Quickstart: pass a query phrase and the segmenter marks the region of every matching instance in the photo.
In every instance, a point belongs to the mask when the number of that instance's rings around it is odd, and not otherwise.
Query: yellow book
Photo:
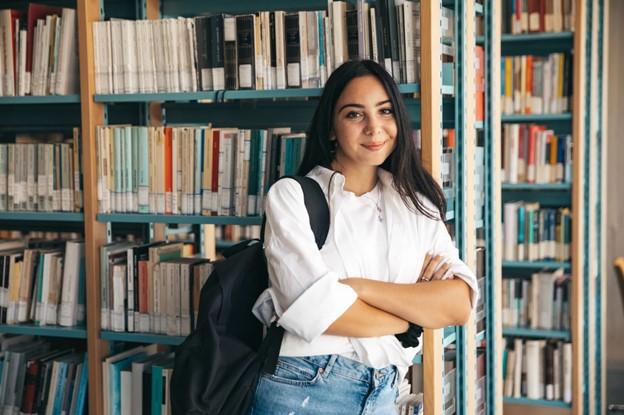
[[[507,114],[512,114],[513,112],[513,58],[511,57],[505,57],[505,89],[504,112]]]

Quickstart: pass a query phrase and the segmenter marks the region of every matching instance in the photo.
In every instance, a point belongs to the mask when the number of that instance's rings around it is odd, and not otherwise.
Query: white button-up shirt
[[[450,274],[462,279],[472,288],[471,300],[474,308],[478,294],[478,286],[473,272],[462,262],[442,220],[434,220],[409,209],[393,187],[391,174],[380,168],[378,172],[379,182],[372,191],[359,197],[344,189],[344,175],[334,174],[329,195],[328,187],[333,171],[319,166],[306,175],[319,183],[328,199],[330,214],[330,227],[324,246],[318,251],[305,206],[303,192],[299,184],[293,180],[281,180],[273,185],[267,195],[265,211],[267,218],[264,243],[271,286],[258,298],[253,311],[266,324],[274,314],[285,331],[280,356],[303,356],[327,354],[340,354],[357,360],[374,368],[395,364],[403,375],[421,348],[404,348],[394,335],[369,338],[357,338],[322,334],[357,300],[357,292],[339,280],[350,277],[360,277],[395,283],[415,283],[419,277],[426,253],[441,254],[450,261]],[[426,207],[436,212],[432,203],[422,195]]]

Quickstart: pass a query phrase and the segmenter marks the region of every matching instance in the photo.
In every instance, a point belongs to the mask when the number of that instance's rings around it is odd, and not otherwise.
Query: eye
[[[346,114],[346,118],[351,119],[356,119],[361,118],[362,114],[359,112],[353,111],[351,111]]]
[[[379,111],[384,115],[387,115],[392,116],[394,114],[394,110],[390,107],[386,107],[388,108],[383,108]]]

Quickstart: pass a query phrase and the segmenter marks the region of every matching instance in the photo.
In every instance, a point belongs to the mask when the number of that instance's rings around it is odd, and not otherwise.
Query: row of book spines
[[[531,280],[523,278],[503,280],[502,310],[502,325],[508,327],[529,327],[533,329],[556,330],[566,330],[570,328],[570,306],[569,302],[570,294],[569,275],[565,278],[554,279],[546,277],[546,281],[542,282],[538,276]]]
[[[504,395],[517,398],[526,397],[532,399],[563,400],[569,404],[572,400],[572,344],[568,342],[558,342],[542,340],[526,340],[519,338],[509,340],[503,355]]]
[[[503,2],[502,20],[503,24],[502,33],[511,33],[515,34],[533,32],[551,32],[574,31],[574,19],[575,9],[573,0],[507,0]]]
[[[104,413],[119,415],[128,413],[137,414],[163,415],[171,413],[170,391],[174,360],[173,353],[167,351],[157,352],[153,345],[136,348],[105,358],[102,363],[104,375],[104,381],[102,385],[104,398]]]
[[[235,16],[219,15],[186,19],[134,22],[117,20],[94,23],[94,45],[96,53],[96,93],[166,92],[232,89],[282,89],[288,87],[321,87],[332,71],[348,59],[369,58],[382,63],[398,82],[416,82],[418,78],[419,38],[419,3],[408,1],[394,7],[387,3],[374,7],[362,2],[354,9],[349,8],[346,2],[329,2],[328,11],[306,11],[287,13],[281,11]],[[144,44],[151,37],[162,40],[165,58],[160,68],[156,57],[159,46],[155,42]],[[170,49],[179,46],[182,51],[179,55],[184,60],[178,61],[177,51]],[[133,50],[140,52],[137,59]]]
[[[0,51],[3,57],[0,67],[0,96],[47,95],[65,95],[78,93],[78,68],[76,26],[76,13],[74,9],[34,4],[29,4],[26,22],[22,22],[22,12],[14,9],[0,10],[0,26],[3,36],[0,43]],[[26,23],[25,30],[20,28]]]
[[[52,349],[48,344],[35,340],[30,336],[17,336],[11,339],[3,338],[9,343],[0,362],[0,409],[5,413],[16,413],[33,414],[37,413],[68,414],[82,414],[85,410],[87,397],[88,367],[86,354],[68,349]]]
[[[215,239],[218,241],[225,241],[238,242],[250,239],[260,239],[261,226],[257,225],[244,226],[238,225],[215,225]]]
[[[82,323],[85,315],[85,286],[84,243],[80,241],[53,241],[44,243],[42,248],[23,249],[16,246],[7,251],[0,251],[0,322],[7,324],[18,324],[30,322],[41,326],[58,324],[62,326],[73,327]]]
[[[564,53],[555,53],[547,56],[524,55],[520,56],[506,56],[501,61],[501,101],[503,114],[540,114],[565,112],[570,110],[573,84],[572,73],[572,58],[570,54]]]
[[[570,183],[572,179],[572,137],[568,135],[556,135],[553,130],[549,130],[546,126],[533,124],[505,124],[503,128],[503,158],[502,165],[503,173],[502,177],[504,182],[511,183]]]
[[[32,143],[0,144],[0,210],[17,211],[53,211],[78,212],[82,210],[83,201],[82,194],[82,180],[79,139],[77,129],[75,129],[73,142],[52,144],[42,143]]]
[[[235,215],[239,216],[256,215],[263,211],[264,196],[270,184],[280,176],[295,174],[303,154],[305,143],[305,133],[291,133],[289,128],[258,130],[221,129],[206,127],[195,128],[145,127],[98,127],[97,133],[98,161],[98,200],[100,213],[121,212],[172,214]]]
[[[503,259],[509,261],[521,261],[526,260],[530,261],[547,260],[567,261],[571,257],[572,215],[569,208],[540,208],[539,202],[509,202],[504,204],[503,221],[503,234],[504,246]]]
[[[101,292],[101,326],[103,330],[156,333],[180,336],[189,334],[196,325],[200,291],[211,272],[213,264],[207,259],[192,257],[193,253],[183,243],[177,242],[170,243],[161,242],[139,245],[127,242],[122,242],[102,246]]]

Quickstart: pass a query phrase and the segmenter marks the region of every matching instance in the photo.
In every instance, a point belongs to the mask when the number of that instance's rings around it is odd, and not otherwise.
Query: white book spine
[[[84,255],[84,243],[80,242],[68,241],[66,245],[62,287],[61,302],[59,312],[59,325],[71,327],[76,325],[78,319],[77,310],[80,282],[80,275],[82,259]]]
[[[125,303],[126,295],[126,265],[118,264],[113,265],[113,275],[112,279],[113,287],[113,301],[111,312],[111,330],[119,332],[123,332],[127,329],[125,323],[126,317]]]

